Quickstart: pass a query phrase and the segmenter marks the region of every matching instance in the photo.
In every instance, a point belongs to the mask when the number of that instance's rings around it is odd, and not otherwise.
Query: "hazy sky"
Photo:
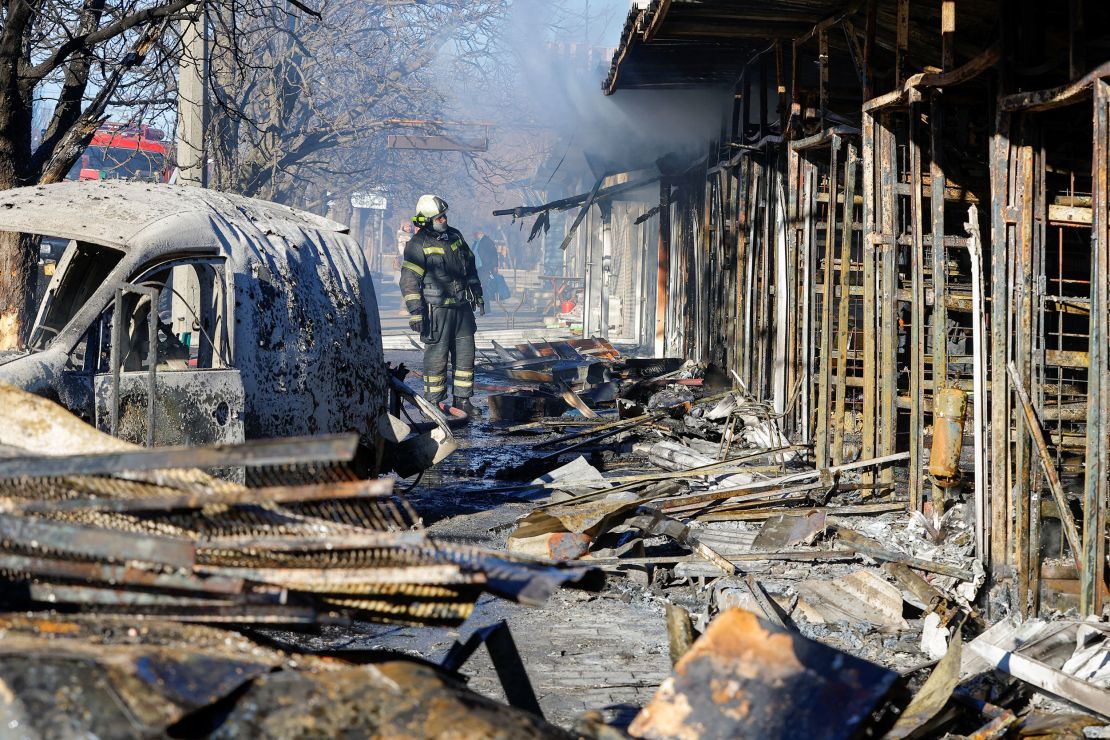
[[[630,5],[629,0],[564,0],[561,4],[565,11],[560,16],[557,26],[563,33],[556,32],[557,40],[607,47],[615,47],[619,41],[620,36]]]

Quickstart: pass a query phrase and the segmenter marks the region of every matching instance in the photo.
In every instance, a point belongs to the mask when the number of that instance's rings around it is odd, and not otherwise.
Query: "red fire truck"
[[[142,124],[108,122],[101,125],[83,154],[66,176],[70,180],[128,179],[152,182],[164,182],[168,181],[167,147],[164,141],[164,131]]]

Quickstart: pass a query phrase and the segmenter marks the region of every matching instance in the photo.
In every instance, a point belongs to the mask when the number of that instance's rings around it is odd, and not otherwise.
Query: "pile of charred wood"
[[[498,384],[480,383],[475,389],[486,391],[491,423],[505,425],[562,416],[569,411],[583,419],[596,419],[607,409],[612,408],[622,387],[629,381],[653,377],[677,370],[683,363],[679,360],[647,361],[622,359],[618,351],[605,339],[590,338],[552,342],[540,340],[519,344],[509,350],[493,341],[494,355],[485,354],[480,370],[504,381]]]
[[[0,389],[6,411],[0,459],[0,559],[8,608],[60,610],[160,617],[192,622],[290,625],[347,622],[353,619],[418,623],[459,623],[469,615],[477,596],[488,589],[514,599],[521,593],[540,596],[583,573],[516,562],[498,554],[430,541],[408,504],[392,495],[392,480],[359,480],[349,471],[358,440],[353,435],[256,442],[213,448],[139,448],[97,432],[52,403],[7,386]],[[65,440],[70,454],[43,455],[38,443]],[[211,476],[211,469],[223,469],[225,477]]]
[[[419,736],[428,723],[487,735],[508,726],[525,737],[551,735],[541,719],[466,691],[456,670],[474,648],[455,650],[452,666],[427,665],[398,655],[337,655],[328,660],[267,648],[266,630],[310,632],[365,621],[425,625],[457,625],[468,617],[483,592],[535,605],[561,585],[589,586],[591,569],[545,564],[431,539],[410,507],[392,493],[392,480],[358,480],[351,472],[356,436],[320,437],[205,448],[141,448],[105,435],[51,402],[0,383],[0,657],[6,691],[0,702],[7,728],[17,736],[204,736],[215,730],[237,736],[328,736],[357,728],[371,736]]]
[[[609,418],[578,414],[535,420],[507,428],[509,433],[543,433],[528,461],[500,474],[524,480],[507,489],[536,501],[532,509],[517,520],[506,543],[510,552],[596,565],[635,590],[665,601],[676,672],[629,728],[638,737],[781,737],[932,736],[942,732],[990,737],[1102,727],[1110,716],[1110,626],[1071,619],[1018,624],[986,587],[983,565],[975,559],[973,503],[953,495],[945,511],[910,512],[894,467],[906,454],[848,461],[821,470],[813,466],[805,444],[792,444],[780,431],[775,410],[737,391],[723,391],[712,370],[668,360],[639,360],[658,372],[655,378],[622,378],[630,364],[615,357],[602,361],[616,387]]]

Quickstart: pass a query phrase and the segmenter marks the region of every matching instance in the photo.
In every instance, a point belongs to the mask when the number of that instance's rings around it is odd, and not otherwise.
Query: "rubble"
[[[508,539],[508,550],[594,564],[661,598],[686,582],[697,587],[697,598],[681,607],[665,601],[675,674],[629,728],[635,737],[850,736],[850,720],[804,732],[775,725],[783,715],[805,723],[804,700],[778,665],[752,658],[745,643],[722,643],[724,630],[737,631],[737,609],[751,611],[744,630],[766,635],[788,634],[794,642],[811,639],[833,651],[881,665],[906,676],[896,685],[876,665],[875,684],[860,685],[843,670],[822,675],[845,696],[864,696],[876,712],[851,715],[874,731],[896,737],[922,736],[943,727],[1000,734],[1027,721],[1028,693],[1017,692],[1000,707],[966,700],[977,684],[967,673],[968,656],[988,655],[980,670],[996,667],[1036,691],[1060,692],[1085,711],[1100,713],[1105,674],[1102,622],[1070,634],[1071,650],[1051,666],[992,642],[980,607],[986,570],[976,557],[973,517],[960,499],[947,499],[945,515],[937,520],[908,511],[899,486],[880,483],[873,474],[905,459],[899,454],[816,469],[779,431],[773,418],[740,391],[714,393],[703,386],[678,385],[675,376],[652,380],[652,394],[636,403],[627,401],[646,381],[620,378],[620,359],[611,359],[609,376],[619,389],[614,405],[636,415],[616,421],[575,419],[567,435],[549,436],[560,427],[559,419],[541,419],[525,430],[503,429],[501,434],[548,431],[530,447],[536,452],[500,474],[503,479],[550,470],[520,487],[536,501],[531,511],[519,517]],[[687,625],[708,625],[710,630],[687,651]],[[745,669],[727,667],[733,649],[743,654]],[[686,374],[705,374],[707,370],[686,364]]]
[[[881,667],[850,657],[800,636],[759,622],[753,613],[733,608],[718,616],[676,665],[675,675],[666,680],[628,729],[633,738],[696,738],[769,737],[854,738],[874,705],[882,698],[898,675]]]
[[[365,622],[422,625],[459,625],[484,592],[536,606],[562,585],[593,588],[590,569],[527,560],[429,538],[411,506],[393,494],[393,480],[360,480],[350,471],[358,440],[354,435],[243,443],[209,448],[142,448],[94,430],[51,401],[2,385],[4,423],[0,425],[0,577],[3,584],[0,661],[5,667],[7,728],[52,735],[59,729],[110,736],[146,736],[211,725],[217,736],[317,731],[421,737],[428,726],[469,727],[478,733],[515,726],[514,736],[559,737],[561,732],[531,714],[510,709],[469,692],[451,676],[465,658],[448,666],[418,665],[394,655],[360,668],[267,650],[234,633],[221,633],[201,625],[249,631],[264,628],[307,630]],[[373,686],[392,699],[370,704],[363,694]],[[291,707],[278,697],[300,696],[304,706]],[[413,713],[431,700],[436,707]]]

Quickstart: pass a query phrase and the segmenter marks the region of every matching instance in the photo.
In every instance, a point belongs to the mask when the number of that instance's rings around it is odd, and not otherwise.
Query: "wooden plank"
[[[980,638],[969,643],[970,650],[984,659],[992,668],[1006,673],[1049,693],[1090,710],[1106,718],[1110,718],[1110,693],[1092,684],[1052,668],[1041,662],[1023,655],[1018,651],[1005,650]]]
[[[1089,352],[1061,350],[1045,350],[1045,364],[1050,366],[1080,368],[1090,368],[1090,356]]]
[[[1066,539],[1076,563],[1076,567],[1081,571],[1082,567],[1080,560],[1081,550],[1079,537],[1069,504],[1050,456],[1044,438],[1041,424],[1019,377],[1016,366],[1011,360],[1008,370],[1026,419],[1026,425],[1030,435],[1037,445],[1042,466],[1057,506],[1057,511]],[[1038,574],[1040,569],[1038,564]]]
[[[1069,206],[1050,204],[1048,207],[1048,215],[1049,221],[1055,224],[1060,224],[1067,225],[1071,224],[1080,225],[1091,225],[1093,221],[1093,209],[1088,207]]]

